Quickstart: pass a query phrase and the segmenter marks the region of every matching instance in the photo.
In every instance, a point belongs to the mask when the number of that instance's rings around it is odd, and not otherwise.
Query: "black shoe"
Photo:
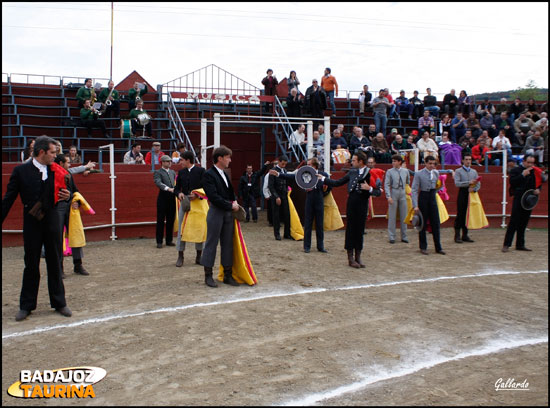
[[[517,247],[516,250],[523,251],[532,251],[531,249],[524,247]]]
[[[310,249],[309,248],[305,248],[304,251],[306,253],[310,253]]]
[[[280,241],[281,240],[281,236],[279,235],[275,235],[275,239]]]
[[[157,248],[159,249],[163,247],[162,244],[163,243],[157,243]]]
[[[166,246],[175,246],[175,243],[171,242],[170,243],[166,243]]]
[[[253,221],[254,223],[258,223],[256,222],[259,220],[255,219]]]
[[[329,252],[327,250],[323,248],[324,249],[318,249],[318,252],[327,253]]]
[[[391,239],[393,240],[389,240],[389,242],[390,244],[394,244],[395,242],[395,240]]]
[[[475,241],[471,239],[467,236],[461,238],[463,242],[467,242],[472,243]]]
[[[207,286],[216,288],[217,286],[216,282],[213,279],[212,275],[209,275],[205,277],[205,283]]]
[[[425,249],[421,249],[420,252],[424,255],[429,255],[428,251]]]
[[[504,245],[501,250],[501,251],[505,253],[509,251],[509,246]]]
[[[401,242],[408,243],[409,243],[408,239],[401,239]]]
[[[447,254],[444,252],[446,251],[440,250],[435,252],[442,255],[443,255]]]
[[[284,239],[288,239],[293,240],[293,238],[289,235],[284,235],[283,237]]]
[[[89,276],[89,272],[85,271],[87,270],[81,265],[83,264],[79,264],[74,266],[74,273],[87,276],[88,274]]]
[[[27,318],[31,313],[31,311],[20,309],[16,315],[15,320],[17,321],[21,321]]]
[[[182,267],[184,262],[184,256],[183,251],[178,251],[178,258],[176,262],[176,267]]]
[[[71,317],[72,315],[72,313],[70,309],[66,306],[65,306],[61,308],[57,308],[56,311],[62,315],[66,317]]]
[[[240,284],[234,280],[234,279],[232,276],[232,272],[230,271],[224,271],[224,274],[223,283],[226,284],[233,286],[240,286]]]

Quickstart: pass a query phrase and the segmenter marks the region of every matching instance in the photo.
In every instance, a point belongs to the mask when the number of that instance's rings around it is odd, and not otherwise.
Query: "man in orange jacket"
[[[324,76],[322,77],[321,84],[326,93],[329,98],[332,110],[332,117],[336,117],[336,110],[334,100],[335,92],[338,97],[338,84],[335,77],[331,75],[331,69],[327,67],[324,72]]]

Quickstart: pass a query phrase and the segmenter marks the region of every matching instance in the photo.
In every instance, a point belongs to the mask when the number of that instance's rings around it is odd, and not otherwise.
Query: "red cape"
[[[54,205],[59,201],[58,194],[61,188],[67,189],[67,185],[64,177],[70,173],[58,164],[54,162],[51,165],[51,169],[54,173]]]

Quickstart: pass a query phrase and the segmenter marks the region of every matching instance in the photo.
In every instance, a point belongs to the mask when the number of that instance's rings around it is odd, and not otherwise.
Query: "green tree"
[[[527,84],[526,84],[524,88],[518,87],[511,95],[512,99],[518,98],[523,101],[527,101],[528,99],[532,98],[537,101],[543,101],[547,100],[548,96],[546,92],[539,88],[533,80],[529,80]]]

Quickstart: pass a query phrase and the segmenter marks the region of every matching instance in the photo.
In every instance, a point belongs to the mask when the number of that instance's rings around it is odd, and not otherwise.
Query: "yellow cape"
[[[232,277],[239,283],[245,283],[252,286],[258,282],[249,256],[240,225],[239,221],[235,219],[234,222],[233,245],[233,256]],[[224,274],[222,265],[220,265],[218,277],[219,281],[223,281]]]
[[[411,187],[407,184],[405,187],[405,189],[407,205],[408,212],[404,222],[407,224],[411,225],[411,221],[414,215],[414,211],[412,203],[412,199],[411,197],[412,191]]]
[[[442,224],[449,219],[448,211],[447,211],[444,203],[438,193],[436,193],[436,199],[437,205],[439,212],[440,224]]]
[[[466,225],[468,229],[473,229],[473,230],[485,228],[489,226],[489,223],[484,211],[478,192],[469,192],[469,203],[467,211],[466,220]]]
[[[298,241],[304,239],[304,231],[301,222],[294,205],[290,196],[292,190],[289,190],[288,194],[288,198],[290,217],[290,230],[292,238]]]
[[[181,240],[185,242],[191,242],[200,243],[206,241],[207,231],[207,226],[206,219],[209,208],[209,206],[206,199],[195,199],[190,201],[190,210],[184,214],[180,226],[179,223],[179,218],[176,216],[176,227],[175,231],[179,232],[179,228],[181,225]],[[201,196],[199,197],[205,197],[205,193],[203,189],[192,190]],[[176,212],[179,208],[179,205],[176,206]]]
[[[68,230],[69,246],[72,248],[76,248],[85,246],[86,244],[84,229],[81,218],[80,211],[81,209],[90,213],[95,215],[95,213],[91,207],[79,192],[75,192],[72,199],[71,204],[69,216],[69,226]],[[80,207],[77,209],[72,208],[72,204],[75,202],[80,202]]]
[[[337,205],[331,192],[324,197],[324,208],[323,227],[324,231],[329,231],[341,229],[344,225]]]

